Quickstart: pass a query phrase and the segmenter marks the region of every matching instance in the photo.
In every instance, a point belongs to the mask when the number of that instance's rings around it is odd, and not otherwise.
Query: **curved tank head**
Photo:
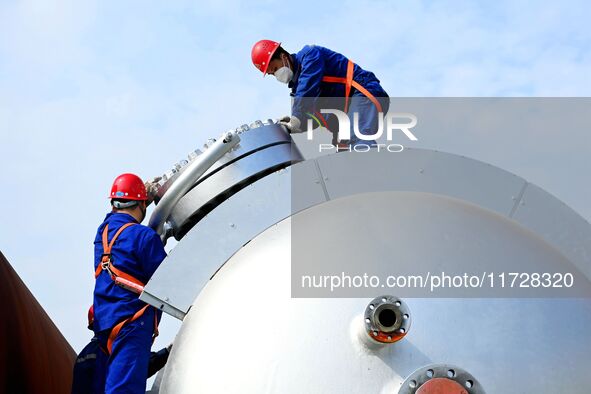
[[[591,375],[585,372],[591,350],[591,304],[589,300],[589,225],[556,199],[520,178],[474,160],[437,152],[414,150],[392,158],[377,154],[365,162],[339,154],[303,162],[282,173],[271,174],[233,196],[192,229],[179,243],[165,271],[159,273],[163,284],[177,278],[184,292],[165,290],[184,318],[160,386],[160,393],[469,393],[586,393],[591,385]],[[554,293],[534,290],[456,287],[447,292],[427,286],[403,286],[398,282],[331,288],[332,279],[322,282],[327,275],[374,276],[381,278],[438,275],[472,273],[484,282],[490,273],[531,272],[571,273],[579,283],[572,292]],[[305,203],[281,217],[275,207],[284,200],[275,193],[284,177],[291,188],[299,167],[313,189]],[[391,173],[365,177],[355,184],[345,181],[353,174],[385,167],[384,159],[392,169]],[[189,310],[182,305],[187,292],[180,283],[198,288]],[[165,299],[155,284],[146,293]],[[253,226],[266,216],[270,218],[264,228]]]

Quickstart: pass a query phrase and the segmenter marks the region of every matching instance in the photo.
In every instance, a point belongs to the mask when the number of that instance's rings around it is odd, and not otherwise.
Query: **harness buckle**
[[[101,266],[103,270],[111,271],[109,269],[109,268],[111,261],[111,257],[110,253],[103,253],[101,257]]]

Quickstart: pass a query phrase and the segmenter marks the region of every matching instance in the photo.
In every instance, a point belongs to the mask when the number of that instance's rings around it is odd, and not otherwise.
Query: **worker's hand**
[[[153,201],[158,191],[160,185],[157,183],[163,178],[161,177],[154,177],[154,178],[150,180],[145,182],[145,185],[147,193],[147,197],[146,206],[150,205]]]
[[[300,128],[301,124],[300,120],[296,117],[290,116],[285,116],[279,119],[278,118],[278,123],[284,126],[291,133],[300,133],[302,132]]]

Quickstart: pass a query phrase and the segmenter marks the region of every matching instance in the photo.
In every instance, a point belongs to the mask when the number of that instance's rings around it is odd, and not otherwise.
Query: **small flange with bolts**
[[[423,394],[438,393],[461,394],[485,394],[484,390],[480,384],[470,373],[459,367],[447,364],[433,364],[421,368],[411,374],[402,384],[398,394]]]
[[[364,314],[365,328],[367,333],[373,340],[383,343],[393,343],[398,341],[404,337],[409,331],[411,323],[410,311],[408,307],[402,300],[395,296],[385,295],[373,299],[367,307]]]

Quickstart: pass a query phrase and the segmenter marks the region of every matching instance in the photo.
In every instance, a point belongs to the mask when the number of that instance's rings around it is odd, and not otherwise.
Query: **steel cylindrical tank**
[[[463,267],[509,269],[519,262],[548,271],[570,271],[585,277],[574,263],[539,235],[512,219],[464,200],[432,193],[405,191],[382,191],[337,198],[308,208],[268,228],[249,242],[227,261],[196,298],[182,325],[162,381],[160,393],[410,393],[454,387],[453,378],[469,393],[551,393],[562,392],[585,393],[591,385],[591,376],[585,372],[591,350],[591,304],[588,298],[404,298],[412,316],[412,327],[406,336],[393,344],[370,346],[360,333],[364,326],[364,314],[372,298],[291,298],[294,231],[298,231],[298,242],[309,245],[309,257],[318,261],[357,259],[363,269],[381,275],[403,272],[412,264],[436,271]],[[374,297],[397,292],[393,289],[376,288]]]

